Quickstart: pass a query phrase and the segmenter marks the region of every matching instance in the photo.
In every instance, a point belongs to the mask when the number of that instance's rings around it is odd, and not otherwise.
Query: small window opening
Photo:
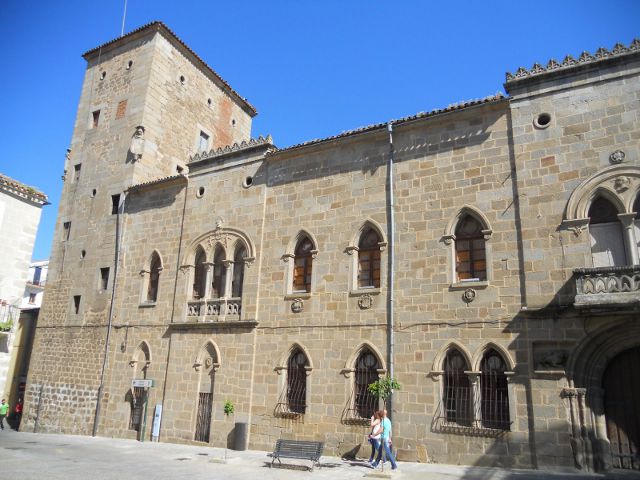
[[[210,98],[208,98],[207,103],[210,107],[212,104],[212,99]]]
[[[129,70],[130,70],[133,64],[133,61],[130,60],[127,65],[126,69]]]
[[[232,119],[232,126],[235,126],[236,124],[236,120],[234,119]]]
[[[86,256],[86,250],[82,249],[84,250],[82,250],[80,255],[81,259],[84,259]]]
[[[30,293],[28,303],[31,304],[35,304],[36,296],[36,294],[34,293]]]
[[[106,71],[104,71],[101,73],[100,80],[104,80],[106,77]]]
[[[198,188],[198,190],[197,197],[199,198],[203,196],[205,192],[205,188],[206,187],[202,186]]]
[[[111,214],[118,214],[119,210],[120,198],[120,194],[114,194],[116,195],[112,195],[112,207]]]
[[[208,150],[209,140],[209,135],[202,131],[200,131],[199,140],[198,151],[200,152],[204,152]]]
[[[98,191],[94,188],[93,190],[92,188],[91,197],[92,198],[94,198],[96,196],[97,192]]]
[[[76,295],[73,297],[74,305],[74,310],[75,314],[78,314],[79,312],[80,307],[81,297],[80,295]]]
[[[538,115],[534,121],[534,125],[538,128],[542,129],[547,128],[550,124],[551,120],[551,116],[550,114],[545,112]]]
[[[186,79],[182,74],[179,79],[181,84],[184,85],[186,83]]]
[[[68,222],[64,222],[63,227],[63,236],[62,240],[64,241],[68,241],[70,237],[70,233],[71,223],[70,221]]]
[[[109,275],[109,271],[110,271],[109,267],[104,267],[106,268],[100,268],[100,290],[102,291],[106,291],[108,286]]]
[[[253,180],[252,176],[247,176],[244,181],[243,184],[244,187],[247,188],[251,186],[253,182]]]
[[[95,110],[97,111],[92,112],[92,128],[97,128],[99,124],[100,112],[100,110]]]
[[[77,164],[75,165],[74,166],[74,182],[78,182],[80,178],[81,166],[81,164]]]

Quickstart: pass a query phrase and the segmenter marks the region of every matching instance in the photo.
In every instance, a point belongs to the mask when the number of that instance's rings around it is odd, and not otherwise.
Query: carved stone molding
[[[462,294],[462,298],[465,303],[470,303],[474,301],[476,297],[476,292],[475,290],[471,288],[467,288]]]
[[[617,150],[613,152],[609,155],[609,160],[611,164],[617,164],[622,163],[625,159],[625,152],[621,150]]]
[[[619,193],[621,193],[629,189],[631,183],[631,179],[629,177],[625,176],[620,176],[615,179],[613,185],[615,190]]]
[[[299,313],[303,311],[304,307],[304,303],[302,299],[301,298],[297,298],[295,299],[294,299],[291,305],[291,311],[294,313]]]
[[[365,294],[360,296],[358,300],[358,304],[361,309],[368,309],[372,307],[373,305],[373,298],[370,294]]]

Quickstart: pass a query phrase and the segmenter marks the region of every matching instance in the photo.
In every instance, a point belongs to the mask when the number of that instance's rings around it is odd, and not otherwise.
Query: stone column
[[[589,402],[594,421],[594,430],[595,438],[593,439],[594,467],[596,471],[606,471],[611,469],[610,442],[608,438],[606,426],[606,420],[604,408],[604,389],[596,387],[589,388]]]
[[[482,425],[481,404],[481,393],[480,376],[481,372],[477,371],[465,371],[464,373],[468,376],[471,387],[470,397],[472,414],[472,426],[477,427]]]
[[[224,287],[223,296],[225,300],[224,310],[225,314],[229,313],[227,304],[228,300],[231,296],[232,279],[233,269],[233,260],[223,260],[224,274]],[[222,305],[221,308],[222,311]]]
[[[213,270],[213,263],[209,262],[202,263],[205,267],[205,290],[204,294],[203,299],[210,299],[211,295],[211,286]]]
[[[640,263],[634,230],[635,213],[625,213],[617,215],[623,227],[623,233],[627,260],[627,264],[636,265]]]

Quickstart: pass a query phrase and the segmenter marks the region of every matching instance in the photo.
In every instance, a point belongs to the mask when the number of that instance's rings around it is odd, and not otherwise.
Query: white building
[[[20,308],[22,310],[26,310],[39,309],[41,305],[47,276],[49,260],[32,262],[29,268],[29,274]]]
[[[48,204],[46,195],[32,187],[23,184],[0,173],[0,249],[2,253],[0,259],[0,392],[4,392],[18,320],[28,278],[31,258],[41,214],[41,207]],[[33,301],[37,301],[37,294]]]

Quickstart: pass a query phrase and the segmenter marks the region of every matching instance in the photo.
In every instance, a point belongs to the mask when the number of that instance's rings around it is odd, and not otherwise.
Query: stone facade
[[[135,412],[140,404],[132,379],[154,379],[148,393],[147,436],[157,403],[163,406],[161,442],[232,444],[235,422],[249,423],[249,448],[270,450],[278,437],[323,440],[327,453],[367,455],[367,421],[358,409],[357,376],[364,353],[373,355],[376,375],[394,374],[402,386],[391,401],[395,443],[400,459],[514,467],[606,469],[609,456],[601,383],[609,358],[640,346],[636,320],[639,290],[635,212],[640,185],[638,43],[573,63],[522,70],[507,76],[508,97],[498,95],[280,150],[269,138],[249,139],[253,109],[162,24],[154,23],[85,54],[89,63],[73,140],[45,299],[36,336],[23,424],[44,431],[137,437],[142,434]],[[594,270],[588,206],[601,196],[616,206],[628,247],[626,265]],[[468,218],[481,227],[482,275],[463,279],[460,225]],[[501,358],[506,418],[497,428],[488,421],[487,358]],[[463,359],[469,419],[462,419],[451,405],[449,361],[453,350]],[[379,283],[361,286],[362,236],[371,230],[377,238],[374,254],[380,258]],[[304,353],[302,412],[291,406],[292,353]],[[305,292],[297,286],[303,239],[309,243]],[[606,272],[604,297],[588,287]],[[98,107],[105,122],[87,129]],[[68,172],[81,162],[81,177],[71,182]],[[607,350],[593,342],[594,335],[609,339]],[[234,403],[234,417],[224,415],[225,400]],[[138,125],[143,143],[129,143]],[[583,288],[587,308],[577,300],[576,288]],[[204,150],[199,143],[203,133],[209,143]],[[622,334],[624,346],[611,347]],[[615,290],[616,278],[627,287]]]

